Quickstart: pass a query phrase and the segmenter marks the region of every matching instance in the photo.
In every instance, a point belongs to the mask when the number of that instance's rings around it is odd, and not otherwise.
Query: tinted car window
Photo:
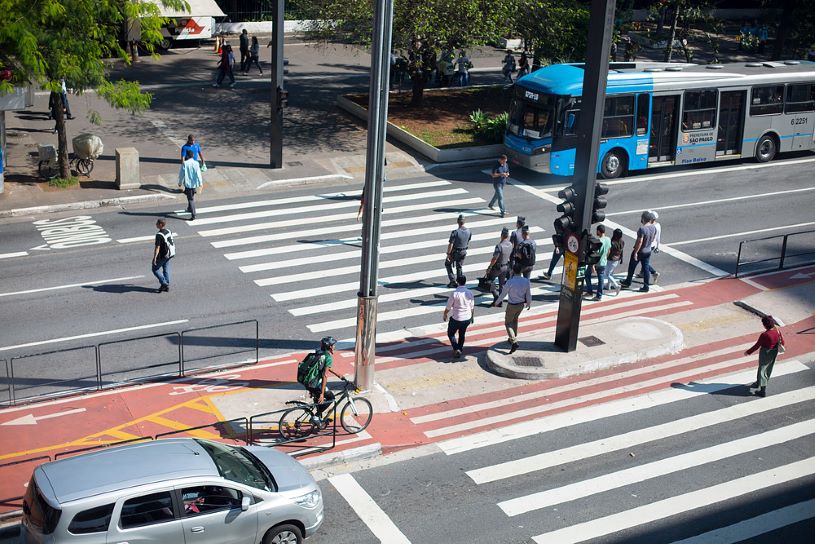
[[[160,492],[127,500],[122,507],[121,520],[121,527],[125,529],[170,521],[174,520],[173,503],[170,492]]]
[[[68,531],[74,534],[86,534],[107,531],[113,510],[115,504],[110,504],[83,511],[75,515],[68,528]]]
[[[220,475],[226,479],[268,491],[273,491],[273,485],[270,475],[260,461],[244,449],[234,447],[224,444],[197,439],[197,441],[211,457]]]
[[[41,494],[33,476],[29,483],[23,502],[23,511],[29,522],[40,530],[44,534],[51,534],[54,530],[60,518],[61,510],[51,507],[44,499]]]
[[[242,494],[238,491],[230,488],[219,486],[199,486],[197,487],[186,488],[182,490],[182,499],[184,507],[184,515],[189,517],[218,511],[240,508]]]

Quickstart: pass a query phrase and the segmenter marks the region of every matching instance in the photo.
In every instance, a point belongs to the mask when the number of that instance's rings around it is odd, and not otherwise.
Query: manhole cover
[[[593,347],[606,344],[604,342],[595,336],[586,336],[588,337],[579,338],[579,341],[588,347]]]
[[[302,166],[304,164],[300,161],[290,161],[292,162],[287,162],[286,165],[290,167]]]
[[[519,366],[530,367],[539,367],[543,366],[543,361],[538,357],[514,357],[513,360],[514,363]]]

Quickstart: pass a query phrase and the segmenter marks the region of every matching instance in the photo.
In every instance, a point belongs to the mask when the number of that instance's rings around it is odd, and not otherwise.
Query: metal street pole
[[[383,184],[384,180],[385,140],[386,135],[393,6],[393,0],[376,0],[371,60],[368,118],[368,130],[365,181],[363,197],[362,253],[355,350],[355,382],[360,389],[370,390],[374,382],[374,367],[376,336],[377,292]]]
[[[271,80],[272,86],[271,121],[270,140],[270,167],[277,169],[283,167],[283,108],[286,102],[287,93],[284,89],[284,57],[283,50],[284,28],[284,14],[285,0],[276,0],[273,4],[272,55]]]
[[[586,249],[590,232],[598,159],[608,73],[608,63],[614,19],[615,0],[592,0],[583,83],[581,110],[576,129],[577,139],[573,185],[577,193],[575,219],[575,232],[567,232],[564,236],[564,281],[561,286],[555,338],[555,344],[569,353],[576,349],[582,300],[582,281],[575,276],[577,265],[585,263]],[[569,239],[575,241],[576,236],[577,248],[568,243]]]

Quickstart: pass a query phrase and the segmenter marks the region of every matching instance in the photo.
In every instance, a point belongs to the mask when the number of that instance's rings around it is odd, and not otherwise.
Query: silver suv
[[[35,469],[23,503],[23,543],[45,543],[122,544],[140,542],[171,544],[299,544],[318,529],[323,519],[322,492],[305,468],[286,454],[266,447],[239,447],[198,439],[167,439],[117,447],[44,464]]]

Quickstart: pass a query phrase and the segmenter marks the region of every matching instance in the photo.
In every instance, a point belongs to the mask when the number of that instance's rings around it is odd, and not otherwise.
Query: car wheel
[[[284,524],[272,528],[267,533],[263,540],[263,544],[302,544],[303,540],[302,534],[299,528],[294,525],[288,524]]]
[[[777,146],[776,141],[772,136],[766,135],[759,140],[757,145],[755,158],[759,162],[769,162],[774,158],[777,152]]]
[[[625,159],[619,151],[614,150],[607,152],[602,161],[600,171],[601,176],[605,179],[612,179],[620,177],[623,173],[625,169]]]

